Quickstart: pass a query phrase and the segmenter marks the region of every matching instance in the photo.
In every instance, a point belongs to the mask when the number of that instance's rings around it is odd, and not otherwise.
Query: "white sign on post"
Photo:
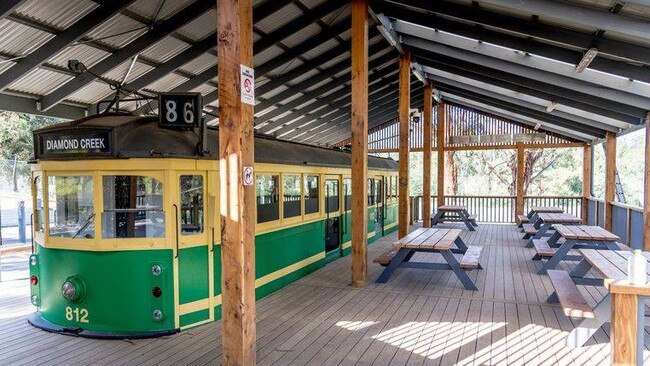
[[[253,167],[251,166],[244,166],[243,171],[243,182],[244,186],[248,186],[253,185],[253,180],[254,176]]]
[[[246,65],[240,64],[241,72],[241,101],[246,104],[253,105],[255,104],[255,100],[254,91],[255,90],[254,83],[254,70]]]

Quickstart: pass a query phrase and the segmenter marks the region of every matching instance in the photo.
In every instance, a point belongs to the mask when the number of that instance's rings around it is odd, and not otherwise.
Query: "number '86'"
[[[173,123],[176,122],[178,118],[177,105],[176,101],[172,100],[168,100],[165,104],[166,113],[165,114],[166,120]],[[183,105],[183,122],[190,124],[194,123],[194,110],[193,112],[194,102],[184,102]]]

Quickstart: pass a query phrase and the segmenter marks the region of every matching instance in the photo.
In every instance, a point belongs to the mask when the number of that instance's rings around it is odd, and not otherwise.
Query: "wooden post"
[[[423,195],[423,205],[422,209],[423,215],[423,227],[431,227],[431,215],[432,211],[431,206],[431,165],[432,143],[432,127],[433,113],[432,109],[433,97],[433,85],[431,81],[428,81],[424,88],[423,115],[423,183],[422,187]]]
[[[399,214],[398,222],[399,226],[399,238],[406,236],[409,230],[408,209],[409,211],[409,150],[410,120],[409,112],[410,106],[410,90],[411,68],[411,55],[409,51],[405,51],[405,54],[400,57],[399,68],[399,101],[398,105],[399,125]]]
[[[252,0],[218,0],[217,6],[219,112],[220,196],[222,280],[222,344],[224,365],[253,365],[256,361],[255,284],[255,246],[254,241],[256,217],[255,184],[244,185],[244,169],[254,168],[253,105],[242,102],[241,89],[241,65],[253,67],[252,30]]]
[[[445,183],[445,155],[444,142],[446,118],[445,106],[440,102],[437,107],[437,128],[436,132],[437,138],[437,207],[444,205]]]
[[[589,199],[592,194],[592,171],[593,167],[592,150],[592,145],[586,144],[583,149],[583,187],[582,191],[583,195],[582,206],[582,218],[584,224],[588,224],[589,206]]]
[[[646,114],[646,124],[645,147],[645,171],[644,192],[644,251],[650,251],[650,112]]]
[[[517,142],[517,165],[516,188],[516,215],[524,215],[524,205],[525,187],[524,183],[525,177],[525,151],[523,142]],[[518,219],[516,219],[517,223],[520,223]]]
[[[605,209],[604,213],[605,229],[611,232],[612,230],[612,214],[613,206],[612,204],[615,200],[615,190],[616,154],[616,136],[614,132],[607,132],[606,137],[606,154],[605,158],[606,162],[605,167],[605,172],[606,176],[605,183]]]
[[[367,0],[352,0],[352,31],[351,35],[352,41],[351,45],[352,61],[352,90],[351,111],[352,135],[351,139],[352,159],[351,179],[352,183],[352,217],[351,221],[352,233],[351,239],[352,251],[352,286],[357,287],[366,286],[367,280],[367,181],[368,103],[368,24],[367,19],[368,15]]]
[[[614,292],[610,294],[612,298],[611,311],[611,345],[612,365],[621,366],[634,366],[643,364],[643,337],[644,309],[643,305],[639,306],[639,303],[644,304],[644,300],[640,302],[638,297],[635,293]]]

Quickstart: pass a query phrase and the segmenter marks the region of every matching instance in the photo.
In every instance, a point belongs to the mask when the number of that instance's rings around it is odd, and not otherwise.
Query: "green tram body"
[[[31,325],[50,331],[90,337],[113,338],[131,338],[161,336],[219,319],[221,315],[221,247],[219,242],[218,131],[209,129],[206,133],[208,152],[197,153],[201,138],[191,130],[173,130],[160,127],[156,118],[108,114],[60,124],[34,132],[35,158],[32,167],[35,252],[30,258],[31,296],[37,311],[28,318]],[[260,298],[316,270],[330,261],[350,253],[350,155],[346,152],[281,141],[270,138],[255,137],[255,176],[258,201],[255,245],[256,263],[256,297]],[[394,160],[369,157],[368,244],[397,228],[397,164]],[[274,186],[270,196],[261,191]],[[182,195],[191,196],[191,203],[183,201]],[[286,189],[285,180],[295,185]],[[200,181],[199,189],[191,185]],[[289,194],[292,189],[300,193]]]

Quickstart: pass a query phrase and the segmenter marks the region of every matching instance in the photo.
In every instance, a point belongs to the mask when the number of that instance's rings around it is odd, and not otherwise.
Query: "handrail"
[[[612,202],[611,204],[614,206],[618,207],[635,211],[643,213],[643,208],[636,206],[619,202]]]

